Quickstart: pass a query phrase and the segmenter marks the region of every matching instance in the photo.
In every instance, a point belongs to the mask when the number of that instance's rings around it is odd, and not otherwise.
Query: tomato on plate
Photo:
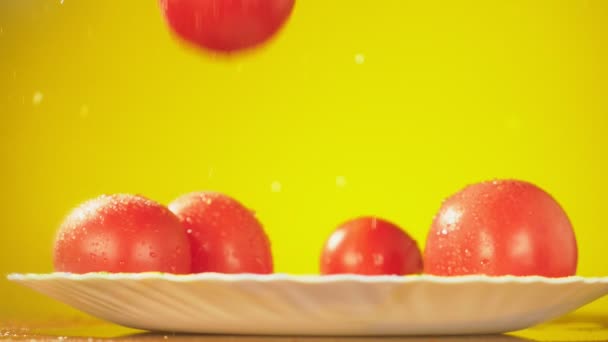
[[[100,272],[163,272],[181,274],[190,272],[190,248],[188,239],[177,217],[165,207],[142,196],[122,194],[106,195],[87,201],[72,211],[60,226],[54,245],[54,271],[77,273]]]
[[[376,217],[359,217],[343,223],[329,236],[324,245],[320,261],[320,270],[322,274],[346,274],[379,275],[401,275],[419,273],[422,269],[422,257],[416,242],[403,230],[395,224]]]
[[[570,221],[564,210],[553,197],[538,187],[528,182],[513,180],[498,180],[470,185],[446,200],[441,207],[433,222],[427,238],[424,254],[425,273],[446,276],[473,274],[526,276],[535,275],[550,277],[563,277],[575,275],[577,265],[577,246],[574,232]]]
[[[236,200],[224,194],[213,192],[196,192],[180,196],[168,206],[181,220],[191,243],[192,263],[192,273],[210,272],[227,273],[252,273],[265,274],[273,272],[273,265],[270,242],[261,224],[252,212]]]
[[[275,35],[284,24],[292,11],[295,0],[160,0],[161,8],[170,27],[177,35],[189,42],[206,49],[221,52],[231,52],[251,48],[265,42]]]

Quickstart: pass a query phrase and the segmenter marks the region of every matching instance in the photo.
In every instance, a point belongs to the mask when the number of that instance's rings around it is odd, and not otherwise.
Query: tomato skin
[[[206,49],[221,52],[231,52],[251,48],[267,41],[283,26],[293,9],[295,0],[160,0],[160,6],[171,29],[179,36],[185,40]]]
[[[551,277],[564,277],[576,274],[578,252],[573,228],[566,214],[559,204],[547,193],[531,183],[515,180],[498,180],[470,185],[446,200],[434,220],[427,238],[424,254],[425,273],[446,276],[474,274],[527,276],[536,275]]]
[[[196,192],[180,196],[168,206],[181,220],[191,243],[192,262],[191,269],[193,273],[209,272],[228,273],[248,273],[267,274],[273,272],[273,263],[270,242],[261,224],[250,210],[234,199],[226,195],[215,192]]]
[[[375,217],[359,217],[341,224],[330,236],[325,243],[321,256],[320,265],[321,274],[350,274],[373,275],[402,275],[420,273],[422,269],[422,257],[416,242],[403,230],[391,222]]]
[[[58,231],[54,246],[54,269],[58,272],[85,273],[94,272],[130,273],[147,272],[161,272],[183,274],[190,272],[190,248],[187,237],[177,217],[165,207],[142,196],[122,194],[101,196],[85,202],[71,212],[65,219]]]

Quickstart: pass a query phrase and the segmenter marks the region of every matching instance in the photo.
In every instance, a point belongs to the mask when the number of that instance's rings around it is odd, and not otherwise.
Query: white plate
[[[55,273],[51,274],[11,274],[8,278],[92,315],[125,326],[145,330],[202,333],[284,335],[439,335],[500,333],[522,329],[565,314],[608,293],[608,278],[592,278],[572,277],[555,279],[539,277],[499,277],[477,276],[450,277],[422,276],[360,276],[352,275],[320,276],[200,274],[192,275],[176,275],[152,273],[132,274],[107,274],[97,273],[82,275]]]

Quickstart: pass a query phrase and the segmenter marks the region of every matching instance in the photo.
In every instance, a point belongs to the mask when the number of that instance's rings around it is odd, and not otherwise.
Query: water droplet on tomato
[[[151,252],[150,251],[149,256],[153,258],[157,257],[157,253],[153,252]]]
[[[482,259],[480,262],[481,265],[484,266],[489,264],[489,259]]]
[[[373,254],[372,256],[374,265],[379,266],[381,266],[384,262],[384,256],[381,254]]]
[[[193,232],[192,229],[187,229],[186,233],[189,234],[191,234]]]

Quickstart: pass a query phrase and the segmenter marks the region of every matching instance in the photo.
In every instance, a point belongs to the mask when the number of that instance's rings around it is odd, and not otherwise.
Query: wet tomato
[[[564,277],[576,274],[577,263],[577,246],[574,232],[570,221],[565,212],[555,199],[546,192],[531,183],[514,180],[499,180],[470,185],[446,200],[435,218],[427,238],[424,254],[425,273],[447,276],[473,274],[502,275]]]
[[[177,217],[165,207],[149,199],[135,195],[117,194],[102,196],[84,203],[72,211],[65,219],[59,229],[54,246],[54,267],[56,271],[76,273],[101,272],[147,272],[190,273],[190,248],[188,239]]]
[[[393,223],[374,217],[360,217],[341,224],[328,238],[323,248],[320,263],[320,270],[322,274],[351,274],[374,275],[401,275],[419,273],[422,269],[422,259],[420,251],[415,241],[403,230]]]
[[[192,263],[192,273],[208,272],[229,273],[256,273],[261,274],[273,272],[273,263],[270,242],[261,224],[257,219],[253,212],[231,197],[217,192],[195,192],[180,197],[172,202],[168,207],[180,218],[191,243]]]

